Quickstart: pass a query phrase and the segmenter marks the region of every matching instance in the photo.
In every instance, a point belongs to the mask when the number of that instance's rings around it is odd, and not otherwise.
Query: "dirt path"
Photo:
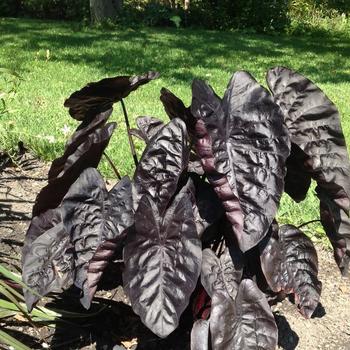
[[[306,320],[297,312],[296,307],[287,300],[275,306],[274,310],[279,329],[279,349],[292,350],[311,350],[315,349],[328,350],[350,350],[350,281],[341,277],[335,264],[331,252],[325,250],[317,245],[320,269],[319,277],[323,284],[321,303],[311,320]],[[6,168],[0,175],[0,252],[14,256],[20,256],[20,246],[29,223],[31,210],[36,193],[46,184],[45,179],[48,169],[46,164],[37,162],[27,170],[21,170],[17,168]],[[148,334],[147,342],[153,342],[152,346],[144,345],[137,348],[147,349],[182,350],[188,347],[182,343],[178,345],[174,335],[172,340],[159,342],[145,331],[136,316],[132,316],[126,304],[120,305],[117,312],[115,308],[113,313],[117,315],[116,323],[123,316],[124,308],[135,324],[142,328],[142,332]],[[113,338],[123,342],[116,333],[121,332],[124,324],[114,328]],[[84,349],[93,349],[97,348],[112,349],[114,346],[100,347],[92,342]],[[125,298],[121,289],[116,295],[115,299],[120,302],[125,302]],[[130,340],[125,340],[124,345],[131,344]],[[11,329],[16,331],[16,325],[11,325]],[[27,329],[20,326],[19,331]],[[129,324],[129,329],[134,327]],[[27,328],[29,335],[31,330]],[[140,339],[138,344],[142,345]],[[46,335],[50,335],[49,330]],[[83,347],[73,347],[77,349]]]

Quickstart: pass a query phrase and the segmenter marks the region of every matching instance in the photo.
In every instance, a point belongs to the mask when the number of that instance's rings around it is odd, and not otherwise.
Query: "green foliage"
[[[289,17],[291,18],[291,22],[287,32],[294,34],[315,33],[319,32],[338,33],[350,33],[350,1],[346,0],[291,0],[289,6]]]
[[[227,0],[219,0],[215,1],[209,0],[200,1],[196,0],[191,3],[189,18],[189,23],[193,23],[207,27],[211,29],[253,28],[257,31],[283,30],[288,23],[287,11],[288,5],[288,0],[275,1],[263,0],[239,0],[235,1]]]
[[[77,0],[73,1],[69,0],[1,0],[0,5],[0,16],[17,16],[21,15],[28,16],[35,18],[60,19],[71,19],[82,20],[89,17],[89,0]]]
[[[33,17],[55,19],[84,19],[89,17],[89,2],[86,0],[77,0],[73,1],[67,0],[22,0],[22,10],[26,13]]]
[[[312,31],[321,32],[329,32],[334,31],[339,32],[350,31],[350,0],[281,0],[277,1],[263,0],[191,0],[189,10],[184,10],[184,0],[124,0],[122,11],[116,20],[120,24],[131,26],[145,25],[150,26],[178,26],[179,21],[174,22],[171,18],[179,18],[182,27],[198,27],[218,30],[244,29],[253,32],[287,32],[293,34],[306,33]],[[61,19],[88,21],[90,17],[89,0],[1,0],[0,5],[0,16],[28,16],[34,18]]]
[[[184,10],[180,7],[172,7],[167,3],[159,1],[126,1],[124,5],[121,13],[117,20],[119,24],[120,23],[126,25],[138,26],[143,25],[153,27],[157,27],[161,26],[166,27],[178,27],[177,23],[179,19],[181,23],[185,15]],[[171,19],[176,18],[176,23]]]
[[[19,75],[15,72],[8,69],[2,68],[0,66],[0,117],[11,112],[9,108],[9,104],[14,98],[19,87],[21,79]]]
[[[19,14],[19,13],[21,2],[20,0],[1,0],[0,3],[0,16],[15,16]]]
[[[138,115],[149,115],[168,120],[159,100],[161,86],[172,86],[172,91],[188,104],[192,78],[197,77],[210,80],[214,88],[222,95],[228,80],[234,71],[242,69],[250,71],[260,82],[264,82],[266,69],[279,64],[290,67],[309,77],[318,84],[338,107],[343,117],[343,128],[346,139],[350,141],[350,121],[346,116],[350,115],[350,106],[347,98],[350,94],[350,65],[348,44],[350,37],[322,36],[309,37],[304,35],[297,38],[286,35],[271,36],[246,32],[222,32],[183,28],[162,28],[114,29],[107,32],[93,28],[84,28],[78,31],[75,24],[49,21],[4,19],[0,23],[0,31],[8,38],[0,48],[0,66],[18,69],[23,79],[11,106],[17,112],[5,116],[0,122],[0,148],[15,149],[20,140],[43,159],[51,160],[62,154],[66,140],[77,126],[63,106],[63,102],[71,93],[90,81],[97,81],[103,77],[127,74],[139,74],[151,69],[161,72],[161,78],[134,93],[131,99],[125,100],[133,128]],[[115,140],[108,145],[107,153],[123,175],[132,174],[133,165],[120,106],[116,106],[110,121],[118,121]],[[281,203],[280,222],[301,224],[316,217],[315,205],[316,197],[308,195],[308,199],[298,205],[286,197]],[[107,164],[102,162],[100,169],[105,176],[114,177]],[[142,153],[145,144],[135,139],[138,156]],[[47,59],[46,50],[50,50],[50,59]]]

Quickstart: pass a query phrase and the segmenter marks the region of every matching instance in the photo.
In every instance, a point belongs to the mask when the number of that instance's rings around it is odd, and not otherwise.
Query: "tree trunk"
[[[118,13],[121,9],[122,8],[123,0],[90,0],[90,6],[91,20],[93,23],[97,23],[105,21],[109,19],[113,20],[114,19],[116,18]]]

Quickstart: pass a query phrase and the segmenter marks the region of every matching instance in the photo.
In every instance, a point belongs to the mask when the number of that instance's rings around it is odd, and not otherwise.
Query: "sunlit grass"
[[[159,90],[164,86],[169,88],[186,102],[190,102],[190,88],[193,77],[208,80],[218,93],[222,95],[232,73],[240,69],[249,70],[263,85],[266,70],[273,66],[284,65],[300,72],[316,82],[337,105],[343,118],[343,127],[347,140],[350,136],[349,106],[350,86],[350,37],[319,37],[311,36],[295,37],[280,35],[276,36],[183,29],[124,29],[108,31],[80,27],[74,23],[17,19],[0,19],[0,66],[18,71],[23,79],[17,97],[11,107],[14,112],[0,120],[0,147],[10,148],[15,146],[19,139],[44,159],[50,160],[61,154],[67,137],[65,125],[73,131],[77,124],[68,114],[63,105],[65,98],[88,82],[111,76],[123,74],[138,74],[150,70],[158,70],[161,74],[161,78],[141,88],[125,100],[132,122],[140,115],[156,116],[166,120],[166,116],[159,98]],[[119,127],[108,148],[108,152],[122,174],[132,174],[133,166],[120,108],[117,104],[112,119],[118,121]],[[284,197],[279,215],[282,221],[301,223],[318,217],[318,201],[312,194],[309,199],[299,205],[294,204],[289,198]],[[114,176],[104,162],[101,169],[108,176]],[[137,141],[138,152],[142,151],[142,144]]]

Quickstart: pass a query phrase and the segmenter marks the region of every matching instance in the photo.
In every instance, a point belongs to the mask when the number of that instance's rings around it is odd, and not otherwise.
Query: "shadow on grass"
[[[40,50],[50,49],[53,53],[52,60],[92,66],[98,68],[105,74],[115,75],[121,72],[133,74],[152,69],[162,72],[163,76],[174,81],[190,83],[194,77],[190,68],[200,66],[205,70],[223,69],[229,72],[261,62],[261,70],[257,73],[262,75],[268,62],[293,66],[295,56],[311,57],[298,63],[297,70],[320,83],[338,83],[350,80],[350,65],[347,59],[350,54],[350,38],[327,36],[318,37],[308,36],[297,37],[287,36],[274,36],[250,34],[183,29],[165,29],[141,28],[136,30],[128,28],[109,31],[77,28],[77,24],[51,21],[19,20],[0,20],[2,46],[12,40],[17,52],[31,52],[34,56]],[[12,65],[18,70],[23,64],[19,55],[13,57]],[[240,62],[234,62],[238,55]]]

